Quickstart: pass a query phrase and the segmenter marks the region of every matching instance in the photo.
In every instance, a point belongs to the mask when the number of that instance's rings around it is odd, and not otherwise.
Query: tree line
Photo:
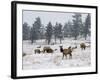
[[[85,20],[85,22],[82,22],[82,15],[80,13],[76,13],[71,17],[73,17],[72,22],[70,21],[66,22],[63,26],[61,23],[56,22],[55,26],[54,24],[53,26],[51,22],[47,22],[49,23],[45,26],[42,24],[41,19],[40,17],[37,17],[32,25],[33,26],[28,26],[28,23],[24,22],[26,23],[23,23],[23,40],[31,40],[31,43],[33,43],[37,40],[41,39],[45,39],[46,40],[48,44],[50,44],[52,37],[55,41],[56,44],[56,40],[59,39],[60,43],[62,43],[62,39],[64,39],[64,37],[73,38],[76,40],[77,40],[79,36],[83,38],[85,38],[86,41],[87,36],[90,36],[91,30],[90,32],[91,20],[90,14],[88,14]]]

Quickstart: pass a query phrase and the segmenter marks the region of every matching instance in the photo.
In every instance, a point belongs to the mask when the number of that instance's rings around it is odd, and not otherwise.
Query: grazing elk
[[[70,55],[70,58],[72,58],[72,51],[71,47],[68,47],[68,49],[63,49],[62,45],[61,47],[60,45],[60,50],[63,54],[62,60],[63,58],[64,60],[64,55],[67,59],[67,55]]]
[[[53,49],[52,49],[49,47],[44,47],[43,49],[43,53],[47,52],[48,53],[53,53]]]
[[[86,49],[86,47],[85,43],[81,43],[80,46],[81,49],[84,50]]]
[[[41,50],[40,52],[40,49],[36,49],[34,50],[35,54],[38,53],[40,54]]]

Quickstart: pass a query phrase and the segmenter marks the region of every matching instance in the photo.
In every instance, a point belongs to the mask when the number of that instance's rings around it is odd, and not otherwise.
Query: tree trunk
[[[85,35],[85,41],[87,37]]]
[[[85,41],[87,37],[87,36],[86,34],[85,37]]]
[[[33,43],[33,39],[31,37],[31,43]]]
[[[61,37],[60,40],[60,45],[62,42],[61,41]]]
[[[77,40],[77,37],[75,35],[75,40]]]
[[[50,43],[50,39],[48,39],[48,46]]]
[[[55,38],[55,45],[56,43],[56,36]]]

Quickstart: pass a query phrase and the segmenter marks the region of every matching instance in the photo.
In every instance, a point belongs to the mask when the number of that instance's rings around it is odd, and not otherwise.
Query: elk
[[[85,43],[81,43],[80,46],[81,49],[84,50],[86,49],[86,47]]]
[[[48,53],[53,53],[53,49],[52,49],[49,47],[44,47],[43,49],[43,53],[47,52]]]
[[[35,54],[38,53],[40,54],[41,50],[40,52],[40,49],[36,49],[34,50]]]
[[[60,45],[60,52],[64,54],[63,55],[62,59],[64,59],[64,55],[67,59],[67,55],[71,56],[69,57],[72,58],[72,51],[71,47],[68,47],[68,49],[63,49],[62,45],[61,47]]]

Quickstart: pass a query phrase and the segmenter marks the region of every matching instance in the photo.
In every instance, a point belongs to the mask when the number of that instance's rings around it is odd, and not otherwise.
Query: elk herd
[[[55,51],[49,47],[44,47],[42,51],[41,50],[37,47],[39,49],[36,49],[34,50],[35,54],[37,53],[41,54],[39,53],[53,53]]]
[[[38,47],[34,49],[34,52],[35,54],[39,53],[37,54],[43,53],[43,54],[47,53],[51,53],[52,54],[57,50],[61,51],[59,52],[62,53],[62,58],[63,60],[65,56],[66,59],[68,54],[70,59],[72,58],[72,51],[73,53],[76,48],[77,50],[77,46],[72,47],[70,46],[67,48],[63,48],[63,46],[59,46],[59,49],[53,49],[49,46],[44,46],[42,50],[41,49],[40,50],[41,46],[38,46]],[[85,49],[90,47],[90,45],[86,45],[85,43],[80,43],[79,46],[81,50],[85,50]],[[23,57],[24,56],[27,54],[23,53]]]
[[[68,54],[70,59],[71,57],[72,59],[72,51],[73,53],[74,49],[77,49],[77,46],[73,47],[69,46],[68,48],[63,48],[63,46],[59,46],[59,50],[62,54],[62,58],[63,60],[65,56],[66,59]],[[35,50],[34,48],[34,52],[35,54],[39,53],[37,54],[44,53],[54,53],[54,51],[58,50],[56,49],[52,49],[52,48],[48,46],[49,47],[46,46],[42,48],[44,49],[40,50],[41,46],[38,46]],[[90,45],[86,46],[86,44],[84,43],[80,43],[80,48],[81,50],[85,50],[87,48],[85,47],[90,47]]]

